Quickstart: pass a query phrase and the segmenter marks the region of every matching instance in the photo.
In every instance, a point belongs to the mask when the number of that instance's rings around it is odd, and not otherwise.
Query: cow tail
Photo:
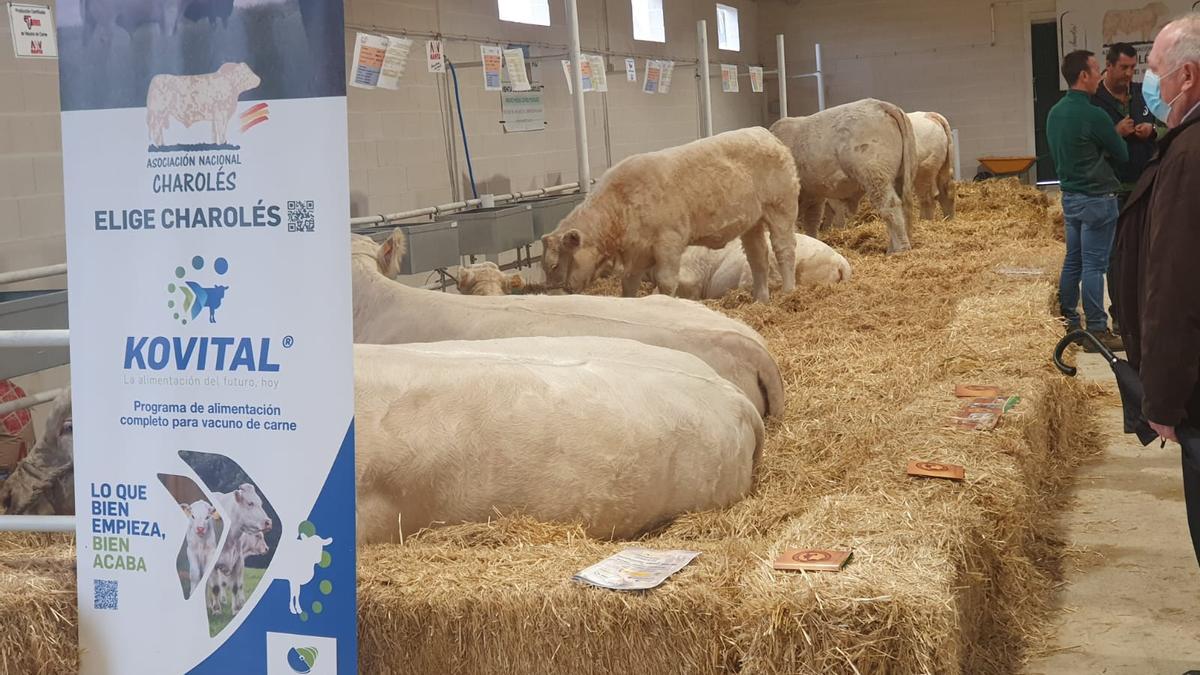
[[[955,150],[953,133],[948,122],[945,117],[937,113],[926,113],[940,125],[946,135],[947,140],[946,149],[946,155],[943,165],[939,171],[939,185],[945,185],[953,200],[955,190],[954,180],[960,178],[954,175],[954,162]],[[945,214],[949,218],[953,217],[952,213]]]
[[[915,138],[911,122],[903,110],[892,104],[882,103],[887,114],[891,116],[899,128],[902,142],[902,150],[901,161],[898,174],[895,181],[895,190],[901,199],[906,223],[911,222],[914,202],[915,188],[915,179],[918,161],[916,153]]]

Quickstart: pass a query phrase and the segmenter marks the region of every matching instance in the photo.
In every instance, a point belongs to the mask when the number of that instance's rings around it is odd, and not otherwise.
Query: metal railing
[[[352,229],[376,225],[383,225],[400,221],[432,216],[436,216],[451,212],[482,206],[483,199],[470,199],[435,206],[388,214],[352,218],[350,222]],[[495,195],[493,199],[495,203],[500,203],[576,190],[580,187],[578,182],[574,182],[527,191]]]
[[[76,529],[76,517],[69,515],[64,516],[58,515],[0,515],[0,532],[67,532],[74,533]]]
[[[0,272],[0,285],[4,285],[26,281],[50,277],[64,275],[67,273],[67,265],[65,264],[59,264],[5,272]]]

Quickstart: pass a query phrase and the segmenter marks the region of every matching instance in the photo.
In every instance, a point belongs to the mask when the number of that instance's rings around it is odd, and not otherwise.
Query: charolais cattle
[[[949,221],[955,214],[954,159],[953,134],[949,124],[945,117],[935,112],[915,112],[907,114],[913,127],[919,166],[914,183],[922,219],[934,218],[934,200],[940,204],[943,217]]]
[[[614,338],[515,338],[514,339],[355,347],[356,468],[359,496],[359,541],[400,541],[400,537],[440,523],[482,522],[500,512],[521,512],[543,521],[582,522],[592,536],[632,537],[688,511],[724,507],[742,496],[750,488],[764,433],[761,417],[743,394],[694,355]]]
[[[441,293],[408,287],[394,281],[406,245],[403,233],[397,228],[381,245],[362,235],[352,235],[353,322],[355,343],[388,344],[541,336],[591,336],[620,337],[694,354],[744,392],[763,416],[783,413],[784,395],[781,374],[762,337],[747,325],[694,302],[658,295],[638,299],[588,296],[523,295],[500,297],[480,297]]]
[[[212,128],[212,143],[226,144],[228,123],[235,114],[239,95],[260,85],[261,80],[245,63],[225,63],[213,74],[183,76],[160,74],[151,78],[147,98],[147,125],[151,141],[157,146],[164,146],[164,133],[172,117],[188,128],[198,122],[209,122]]]
[[[791,236],[796,215],[798,187],[795,169],[787,149],[761,126],[727,132],[676,147],[627,157],[606,172],[589,195],[552,232],[544,236],[542,264],[548,286],[560,285],[570,291],[582,291],[596,278],[598,269],[613,260],[623,269],[623,294],[632,298],[648,271],[662,294],[676,294],[680,260],[689,244],[718,249],[740,237],[754,275],[753,297],[760,302],[768,300],[768,240],[782,274],[784,293],[793,290],[794,242]]]
[[[752,284],[751,269],[739,241],[733,241],[723,249],[713,250],[702,247],[689,247],[682,260],[679,291],[680,297],[697,300],[720,298],[736,289],[750,289]],[[796,233],[796,285],[815,285],[839,283],[851,279],[851,267],[848,261],[833,248],[816,239]],[[771,266],[772,282],[778,281],[778,270]]]
[[[42,435],[34,447],[0,486],[0,504],[7,513],[37,515],[68,515],[74,513],[73,444],[73,422],[70,389],[66,388],[55,398]]]
[[[806,234],[816,238],[826,200],[843,200],[855,205],[864,195],[886,222],[889,230],[888,253],[894,253],[911,249],[909,232],[917,167],[916,145],[911,122],[906,114],[896,105],[873,99],[866,99],[825,110],[806,117],[792,117],[781,119],[771,126],[771,131],[790,149],[795,162],[800,182],[799,213]]]
[[[458,268],[457,287],[460,293],[465,295],[488,296],[506,295],[514,291],[525,287],[524,281],[519,273],[505,274],[494,262],[486,261]]]

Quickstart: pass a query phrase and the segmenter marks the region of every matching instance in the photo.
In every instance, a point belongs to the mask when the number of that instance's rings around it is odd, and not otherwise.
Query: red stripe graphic
[[[270,118],[265,114],[261,116],[249,121],[245,122],[241,127],[241,132],[245,132],[250,129],[259,124],[268,120]]]

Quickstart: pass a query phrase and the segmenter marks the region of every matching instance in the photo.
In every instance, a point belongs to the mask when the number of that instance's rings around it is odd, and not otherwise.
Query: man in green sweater
[[[1081,286],[1086,328],[1114,352],[1124,349],[1120,339],[1111,332],[1104,306],[1104,286],[1118,214],[1117,196],[1120,186],[1112,162],[1126,163],[1130,157],[1123,136],[1133,132],[1133,120],[1126,118],[1114,126],[1106,113],[1090,102],[1102,80],[1099,65],[1092,52],[1081,50],[1065,55],[1062,66],[1062,73],[1071,90],[1049,111],[1046,134],[1061,185],[1065,223],[1066,252],[1060,277],[1059,296],[1062,315],[1068,330],[1078,329],[1080,322],[1078,308]]]

